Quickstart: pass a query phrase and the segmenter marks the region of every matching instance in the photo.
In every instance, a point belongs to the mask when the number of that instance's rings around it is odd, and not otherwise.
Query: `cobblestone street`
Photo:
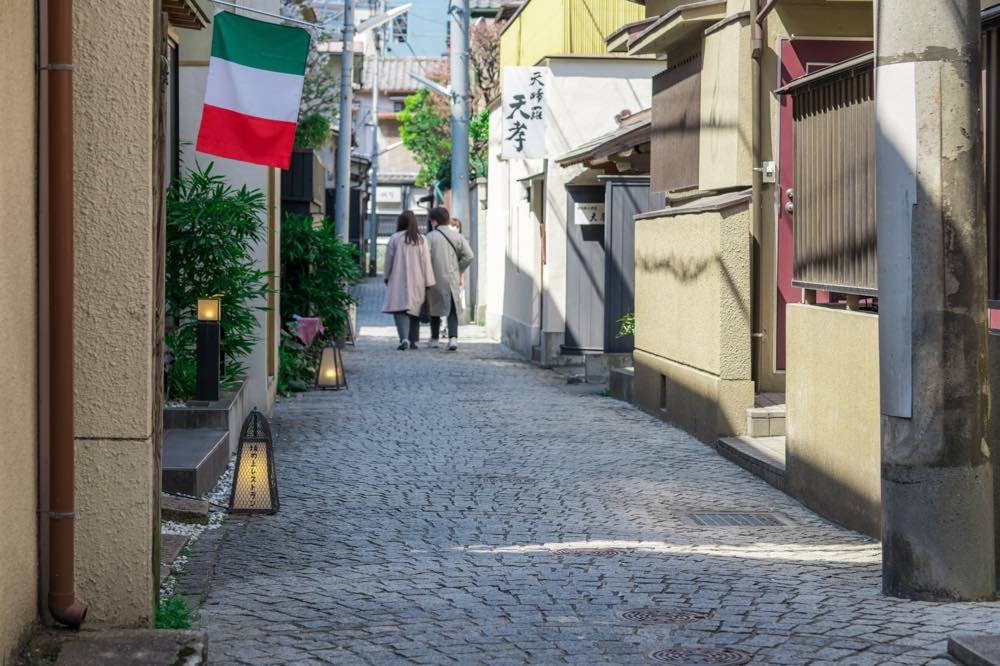
[[[879,544],[826,522],[684,433],[642,412],[520,361],[473,327],[463,327],[458,353],[430,349],[397,353],[390,318],[380,314],[380,282],[364,285],[360,341],[344,353],[350,388],[345,392],[314,392],[278,403],[274,416],[281,511],[275,516],[234,518],[196,544],[182,585],[203,602],[198,621],[209,634],[211,661],[216,664],[491,663],[744,663],[738,649],[757,663],[952,663],[944,657],[946,637],[957,632],[1000,631],[1000,604],[918,604],[880,596]],[[771,513],[756,526],[711,526],[692,513]],[[696,654],[670,648],[701,648]]]

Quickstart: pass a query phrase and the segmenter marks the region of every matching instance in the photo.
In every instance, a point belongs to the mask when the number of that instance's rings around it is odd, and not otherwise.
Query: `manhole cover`
[[[625,551],[607,548],[566,548],[562,549],[556,549],[551,552],[557,555],[579,556],[584,557],[588,556],[593,557],[619,557],[624,555]]]
[[[742,665],[750,662],[752,655],[732,648],[707,646],[697,647],[675,647],[656,651],[650,654],[650,658],[655,661],[661,663],[690,666],[733,665]]]
[[[706,620],[712,617],[712,612],[704,612],[689,610],[682,610],[663,608],[651,607],[628,610],[618,614],[620,619],[641,624],[674,624],[683,625]]]
[[[696,525],[701,526],[726,527],[770,527],[785,526],[787,523],[779,518],[776,514],[770,513],[704,512],[688,514],[689,520]]]

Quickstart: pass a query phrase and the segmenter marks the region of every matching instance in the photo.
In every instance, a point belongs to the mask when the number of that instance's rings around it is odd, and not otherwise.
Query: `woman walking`
[[[435,207],[429,211],[430,223],[433,229],[427,236],[436,284],[434,288],[429,290],[427,299],[429,313],[431,320],[431,348],[437,348],[441,330],[442,318],[447,317],[448,339],[448,351],[457,351],[458,328],[458,315],[456,304],[461,301],[460,287],[461,275],[471,264],[474,257],[471,248],[465,238],[450,225],[450,214],[445,207]]]
[[[399,350],[416,349],[419,336],[419,311],[426,298],[428,289],[436,284],[428,244],[420,233],[416,216],[412,211],[406,210],[397,218],[397,231],[390,237],[387,247],[383,275],[387,288],[383,308],[384,312],[393,314],[400,341]]]

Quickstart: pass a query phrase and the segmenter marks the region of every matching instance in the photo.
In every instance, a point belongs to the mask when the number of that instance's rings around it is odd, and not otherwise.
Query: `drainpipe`
[[[753,286],[752,293],[752,312],[751,323],[753,331],[764,331],[761,319],[761,281],[760,277],[762,222],[762,189],[761,132],[760,123],[763,115],[760,109],[762,99],[761,90],[761,64],[763,41],[759,0],[750,0],[750,24],[752,32],[751,70],[752,68],[751,125],[752,179],[751,216],[752,228],[752,248],[751,277]],[[755,332],[751,346],[752,378],[759,388],[761,359],[766,338],[761,334]]]
[[[74,576],[74,341],[73,326],[74,304],[74,252],[73,163],[72,0],[49,0],[47,12],[48,74],[48,162],[49,328],[50,453],[49,458],[49,611],[57,622],[78,629],[85,619],[87,608],[76,600]]]

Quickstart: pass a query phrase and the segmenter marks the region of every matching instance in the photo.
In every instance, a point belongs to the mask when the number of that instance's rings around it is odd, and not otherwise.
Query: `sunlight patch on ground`
[[[848,561],[853,563],[880,562],[881,550],[879,544],[837,544],[821,545],[807,544],[795,545],[760,542],[742,545],[708,544],[676,544],[659,541],[593,540],[509,546],[474,545],[457,547],[456,550],[472,553],[495,554],[518,554],[543,553],[558,550],[587,549],[608,549],[637,551],[641,553],[675,555],[693,555],[755,560],[777,560],[807,562],[828,562]]]

